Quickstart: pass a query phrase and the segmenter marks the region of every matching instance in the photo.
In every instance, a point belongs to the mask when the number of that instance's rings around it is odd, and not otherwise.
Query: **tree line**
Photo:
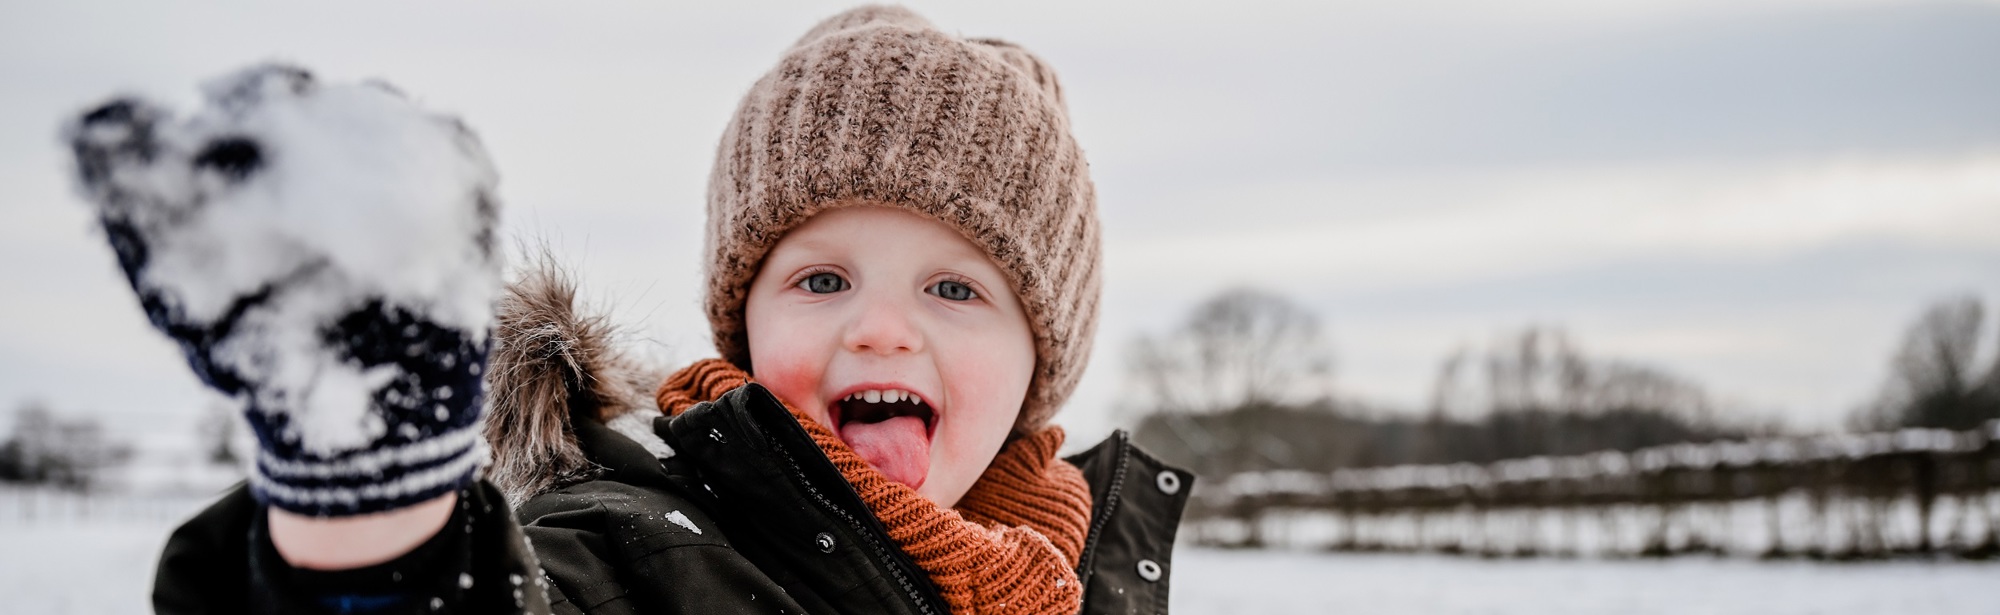
[[[1241,472],[1286,469],[1316,471],[1412,464],[1485,463],[1506,459],[1634,450],[1675,443],[1698,443],[1778,435],[1783,430],[1774,418],[1722,407],[1698,384],[1644,363],[1589,355],[1560,327],[1528,327],[1500,336],[1483,348],[1454,351],[1440,363],[1427,407],[1414,412],[1387,409],[1335,395],[1332,348],[1316,315],[1283,296],[1251,289],[1231,289],[1202,302],[1174,329],[1137,339],[1128,350],[1127,417],[1134,422],[1134,438],[1172,462],[1217,479]],[[1880,396],[1854,412],[1850,425],[1864,431],[1921,426],[1963,430],[2000,417],[2000,357],[1980,364],[1983,308],[1976,298],[1962,297],[1936,303],[1909,327]]]
[[[30,401],[17,408],[10,433],[0,443],[0,483],[43,485],[82,491],[98,486],[104,471],[130,460],[133,451],[130,445],[110,438],[100,423],[90,418],[62,416],[43,403]]]

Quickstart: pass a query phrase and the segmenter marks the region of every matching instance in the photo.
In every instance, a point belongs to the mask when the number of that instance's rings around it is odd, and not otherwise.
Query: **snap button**
[[[1140,577],[1144,580],[1150,582],[1155,582],[1159,580],[1162,574],[1162,570],[1157,563],[1149,559],[1141,559],[1137,565],[1137,570]]]
[[[716,442],[726,444],[728,440],[716,429],[712,428],[709,432],[709,437]]]
[[[1159,490],[1166,494],[1171,495],[1175,494],[1181,489],[1181,480],[1177,474],[1171,471],[1161,471],[1156,478],[1156,485]]]
[[[824,553],[832,553],[836,545],[834,537],[827,532],[820,532],[815,538],[815,543],[820,550]]]

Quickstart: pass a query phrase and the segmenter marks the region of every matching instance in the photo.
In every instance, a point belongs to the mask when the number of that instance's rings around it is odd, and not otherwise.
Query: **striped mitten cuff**
[[[320,516],[363,514],[393,509],[438,497],[468,484],[487,457],[479,420],[483,402],[483,377],[490,337],[469,338],[465,333],[427,321],[409,311],[370,305],[337,321],[327,332],[330,344],[343,350],[360,370],[383,383],[370,390],[364,428],[375,436],[363,445],[333,449],[311,446],[316,426],[299,422],[313,420],[285,408],[263,408],[255,395],[246,414],[260,444],[250,481],[253,493],[263,502],[289,511]]]

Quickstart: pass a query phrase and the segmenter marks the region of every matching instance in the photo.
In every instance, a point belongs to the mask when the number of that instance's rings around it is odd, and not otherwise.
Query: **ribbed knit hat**
[[[1094,191],[1083,154],[1071,134],[1063,94],[1053,71],[1032,53],[1002,40],[961,38],[944,33],[913,12],[899,7],[865,6],[836,15],[813,28],[746,95],[722,138],[710,184],[706,242],[707,312],[720,355],[752,373],[744,314],[747,291],[766,254],[784,234],[826,208],[866,204],[899,208],[940,221],[958,230],[1006,272],[1024,307],[1036,345],[1037,364],[1016,430],[1041,428],[1074,389],[1088,358],[1096,323],[1101,256]]]

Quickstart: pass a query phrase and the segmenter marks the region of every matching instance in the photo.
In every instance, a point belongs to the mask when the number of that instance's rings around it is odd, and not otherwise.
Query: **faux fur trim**
[[[493,454],[487,475],[516,507],[532,496],[597,477],[600,469],[586,459],[575,439],[572,420],[607,421],[635,412],[659,412],[651,393],[666,376],[666,370],[649,368],[627,356],[615,345],[618,333],[603,314],[582,313],[577,306],[575,280],[544,252],[508,286],[497,307],[496,343],[489,360],[487,380],[488,404],[483,432]],[[672,452],[655,435],[640,444]],[[622,430],[650,436],[649,421],[647,430]]]

